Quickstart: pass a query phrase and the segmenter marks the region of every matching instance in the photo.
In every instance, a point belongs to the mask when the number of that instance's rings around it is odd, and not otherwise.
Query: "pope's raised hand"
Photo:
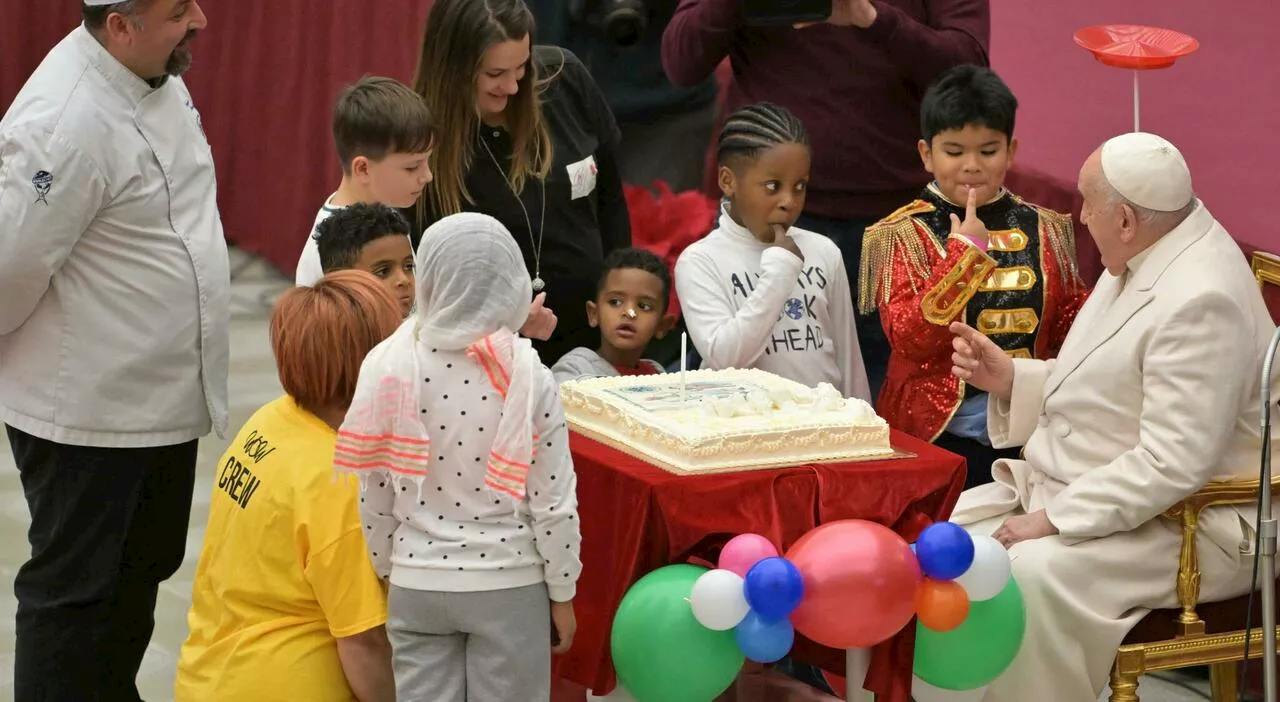
[[[989,393],[995,398],[1006,401],[1011,397],[1013,384],[1014,370],[1012,359],[998,346],[979,331],[961,322],[952,322],[949,328],[953,335],[952,374],[961,380]]]

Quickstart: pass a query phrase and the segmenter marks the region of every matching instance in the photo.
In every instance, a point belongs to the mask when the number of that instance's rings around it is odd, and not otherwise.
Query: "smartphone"
[[[743,15],[745,23],[751,26],[788,26],[803,22],[818,22],[827,20],[832,12],[832,0],[743,0]]]

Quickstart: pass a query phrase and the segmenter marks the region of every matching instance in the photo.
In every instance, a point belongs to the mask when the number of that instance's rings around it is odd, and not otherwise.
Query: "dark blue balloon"
[[[916,542],[915,551],[923,573],[934,580],[945,581],[953,580],[966,572],[972,564],[975,550],[972,538],[962,527],[950,522],[937,522],[923,530]]]
[[[803,577],[797,568],[784,557],[770,557],[757,562],[747,573],[745,580],[745,596],[753,611],[766,621],[774,621],[785,618],[791,614],[802,600],[804,592]]]
[[[746,658],[759,663],[773,663],[785,657],[791,650],[794,640],[794,630],[790,621],[784,618],[776,621],[766,621],[755,612],[750,612],[735,629],[735,636],[739,647]]]

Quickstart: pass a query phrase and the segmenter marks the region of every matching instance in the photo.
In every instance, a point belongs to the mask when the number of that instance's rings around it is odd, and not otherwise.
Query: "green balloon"
[[[743,666],[744,657],[736,643],[734,631],[713,631],[700,624],[694,617],[688,600],[695,581],[708,569],[682,564],[663,567],[644,576],[629,589],[619,606],[614,619],[611,637],[612,657],[619,681],[638,702],[710,702],[730,687]]]
[[[972,602],[969,614],[960,626],[948,632],[937,632],[917,623],[914,664],[915,675],[938,688],[953,690],[970,690],[989,684],[1008,668],[1020,648],[1026,628],[1026,613],[1021,591],[1012,576],[1005,588],[995,597],[989,600]]]

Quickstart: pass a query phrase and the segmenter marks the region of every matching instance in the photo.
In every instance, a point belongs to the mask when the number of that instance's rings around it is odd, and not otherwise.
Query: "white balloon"
[[[1007,551],[1004,546],[990,536],[980,536],[974,535],[973,540],[975,550],[973,562],[969,569],[954,580],[964,588],[971,601],[984,601],[995,597],[1005,588],[1011,576],[1011,562]]]
[[[915,702],[982,702],[986,692],[987,686],[983,686],[972,690],[958,691],[948,690],[936,687],[913,675],[911,695]]]
[[[701,624],[709,629],[720,631],[732,629],[742,622],[750,610],[745,594],[744,579],[732,571],[716,568],[705,573],[696,580],[690,596],[690,603],[694,616]]]

